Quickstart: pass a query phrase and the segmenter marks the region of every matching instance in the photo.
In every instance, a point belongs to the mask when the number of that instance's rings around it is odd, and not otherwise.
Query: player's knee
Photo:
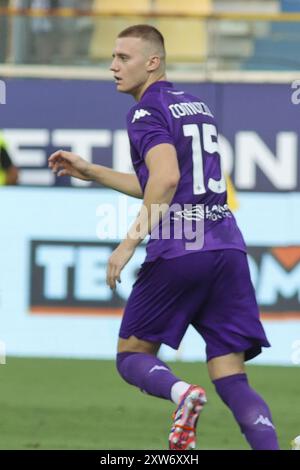
[[[122,377],[124,367],[122,367],[122,366],[127,355],[126,353],[118,353],[116,357],[116,367],[118,372]]]
[[[133,355],[137,353],[129,352],[122,352],[117,354],[116,361],[116,366],[117,370],[122,378],[126,381],[130,383],[129,381],[128,372],[129,365],[128,363],[128,359]]]
[[[231,403],[235,396],[237,391],[240,391],[242,386],[242,390],[246,387],[248,390],[248,382],[246,374],[242,373],[243,374],[234,374],[217,379],[213,381],[216,391],[222,400],[227,406],[231,407]]]
[[[118,345],[118,353],[132,352],[133,353],[140,353],[156,355],[159,349],[160,345],[161,344],[154,343],[147,341],[142,340],[134,336],[130,336],[130,337],[125,339],[123,338],[119,338]]]

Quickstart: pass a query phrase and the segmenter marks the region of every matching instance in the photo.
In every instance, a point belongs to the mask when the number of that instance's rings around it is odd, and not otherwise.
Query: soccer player
[[[151,395],[171,400],[177,405],[169,438],[169,448],[178,450],[193,449],[196,443],[196,423],[206,401],[205,391],[199,386],[187,383],[174,375],[168,366],[156,356],[162,343],[177,349],[189,325],[193,326],[205,340],[209,375],[220,397],[230,409],[252,449],[278,450],[276,432],[268,406],[250,386],[247,379],[244,362],[258,355],[263,347],[270,347],[260,320],[254,291],[250,278],[245,245],[235,220],[226,203],[226,186],[219,155],[217,128],[213,113],[202,100],[174,87],[166,78],[164,39],[158,30],[148,25],[136,25],[121,32],[116,41],[111,68],[118,91],[132,95],[137,102],[129,112],[127,123],[135,175],[120,173],[102,166],[88,163],[78,155],[60,150],[49,157],[49,166],[59,175],[68,175],[83,179],[93,180],[123,193],[143,199],[141,210],[127,235],[110,257],[107,270],[107,284],[115,290],[122,270],[146,235],[150,233],[146,257],[127,303],[120,329],[117,359],[117,369],[124,380]],[[198,243],[187,243],[190,233],[176,234],[170,230],[170,237],[157,236],[166,219],[172,227],[178,219],[198,224],[198,231],[204,230],[202,244],[197,231]],[[170,215],[169,208],[175,205],[183,208]]]

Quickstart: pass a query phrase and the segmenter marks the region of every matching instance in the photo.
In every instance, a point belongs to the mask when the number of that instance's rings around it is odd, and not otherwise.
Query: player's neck
[[[136,101],[140,101],[140,100],[147,89],[150,85],[159,81],[163,81],[167,79],[165,73],[163,73],[161,74],[156,76],[150,77],[149,78],[145,84],[134,93],[133,92],[133,96]]]

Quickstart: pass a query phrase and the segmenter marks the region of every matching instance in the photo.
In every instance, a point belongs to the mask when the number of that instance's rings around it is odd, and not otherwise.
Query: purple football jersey
[[[172,83],[165,81],[158,81],[148,87],[141,99],[128,113],[127,124],[133,166],[144,192],[149,174],[145,161],[146,154],[151,148],[163,143],[169,143],[175,147],[180,171],[180,178],[175,195],[170,205],[173,210],[166,215],[155,230],[153,230],[147,245],[147,254],[146,261],[153,261],[159,257],[167,259],[189,254],[190,250],[203,251],[226,249],[237,249],[246,252],[244,240],[233,215],[227,205],[226,182],[222,171],[218,143],[217,126],[213,115],[208,106],[198,98],[173,87]],[[201,243],[192,243],[192,236],[201,231],[203,232],[203,239]],[[169,236],[162,236],[162,228],[167,221],[170,226]],[[182,234],[177,235],[179,226]],[[188,225],[188,229],[183,228],[184,223]]]

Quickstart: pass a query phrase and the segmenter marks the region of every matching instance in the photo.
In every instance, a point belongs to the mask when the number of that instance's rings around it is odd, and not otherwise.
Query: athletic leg
[[[144,392],[154,396],[171,400],[178,405],[173,417],[173,425],[169,437],[169,445],[171,449],[177,450],[194,449],[196,444],[196,427],[199,416],[206,401],[205,391],[201,387],[189,384],[176,377],[165,363],[156,357],[160,345],[141,340],[133,336],[127,339],[119,339],[117,362],[117,367],[120,374],[127,382],[138,387]]]
[[[166,344],[177,350],[195,312],[206,298],[210,281],[214,255],[209,253],[200,253],[167,260],[162,259],[144,264],[141,269],[126,306],[120,330],[120,336],[118,348],[117,367],[120,374],[127,382],[138,387],[148,394],[171,400],[179,406],[175,411],[173,424],[169,438],[171,448],[182,450],[195,447],[195,427],[205,399],[204,391],[198,386],[190,385],[174,375],[166,364],[156,357],[158,351],[161,344]]]
[[[178,378],[173,374],[168,366],[162,361],[158,359],[156,355],[161,345],[142,340],[132,336],[127,339],[119,338],[117,361],[117,367],[118,371],[124,380],[130,384],[136,386],[141,389],[144,393],[169,400],[173,400],[178,403],[179,397],[188,389],[189,385]],[[176,383],[175,391],[172,398],[172,388]]]
[[[199,315],[192,323],[205,340],[209,374],[217,392],[225,403],[229,407],[250,445],[254,449],[278,449],[276,434],[268,406],[258,394],[249,386],[245,370],[244,361],[252,358],[259,354],[263,346],[270,346],[259,318],[259,312],[251,279],[246,254],[233,250],[225,250],[217,253],[214,268],[214,277],[211,289],[212,294]]]
[[[267,405],[260,395],[254,390],[249,385],[245,371],[244,362],[244,353],[233,353],[211,359],[208,363],[208,369],[210,377],[215,386],[217,392],[223,401],[230,409],[239,425],[242,432],[253,450],[279,450],[276,432],[270,411]]]

